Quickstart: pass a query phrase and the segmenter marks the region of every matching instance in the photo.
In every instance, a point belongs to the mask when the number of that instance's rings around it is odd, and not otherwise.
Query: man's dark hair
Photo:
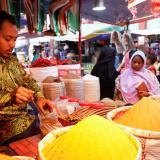
[[[157,60],[157,55],[155,54],[147,54],[146,58],[147,56],[147,59],[151,60],[150,61],[152,66]]]
[[[7,21],[14,25],[16,25],[16,23],[15,18],[11,15],[4,11],[0,11],[0,28],[1,28],[4,22]]]

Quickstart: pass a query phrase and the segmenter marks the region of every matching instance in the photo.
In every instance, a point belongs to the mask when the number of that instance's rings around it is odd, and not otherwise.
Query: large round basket
[[[145,130],[143,130],[135,128],[130,127],[114,122],[113,119],[123,113],[130,109],[132,106],[127,106],[123,107],[116,109],[113,110],[107,114],[107,119],[108,119],[119,125],[121,128],[135,135],[136,136],[144,138],[151,138],[155,139],[153,138],[159,139],[160,137],[160,132],[156,132]]]
[[[46,147],[54,140],[62,135],[68,131],[69,131],[72,126],[67,127],[61,128],[55,130],[51,132],[42,139],[38,145],[38,155],[37,159],[40,160],[46,160],[43,154],[42,150]],[[136,160],[141,160],[142,156],[142,150],[141,145],[138,139],[134,136],[127,132],[127,134],[128,134],[134,138],[136,140],[138,148],[139,148],[137,155],[135,159]]]

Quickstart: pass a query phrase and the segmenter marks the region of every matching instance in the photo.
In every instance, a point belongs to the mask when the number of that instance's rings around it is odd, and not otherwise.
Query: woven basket
[[[113,120],[120,112],[124,112],[130,109],[132,106],[125,106],[127,107],[123,107],[116,109],[113,110],[107,114],[107,119],[108,119],[119,125],[121,128],[135,135],[136,136],[146,138],[154,138],[159,139],[160,137],[160,132],[154,132],[146,130],[143,130],[135,128],[130,127],[114,122]]]
[[[71,127],[70,125],[69,127],[59,128],[53,131],[52,131],[41,140],[38,145],[38,155],[37,159],[40,160],[45,160],[44,156],[43,155],[42,151],[46,146],[49,142],[50,143],[51,138],[53,140],[54,140],[61,136],[63,134],[67,132]]]
[[[42,139],[38,145],[38,155],[37,159],[40,160],[45,160],[44,156],[43,155],[42,151],[47,145],[48,144],[49,144],[51,139],[54,140],[62,135],[68,131],[69,131],[72,126],[70,126],[68,127],[60,128],[55,130],[51,132],[46,136]],[[141,160],[142,150],[141,145],[138,139],[129,133],[128,132],[126,133],[133,137],[136,141],[137,142],[137,146],[139,146],[139,149],[136,157],[135,160]]]

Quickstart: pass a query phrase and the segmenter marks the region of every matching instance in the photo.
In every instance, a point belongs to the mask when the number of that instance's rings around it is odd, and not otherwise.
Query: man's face
[[[15,42],[17,37],[18,32],[17,31],[17,27],[9,22],[8,21],[4,21],[4,23],[3,23],[1,28],[0,29],[0,56],[4,58],[8,58],[12,55],[12,51],[15,46]]]

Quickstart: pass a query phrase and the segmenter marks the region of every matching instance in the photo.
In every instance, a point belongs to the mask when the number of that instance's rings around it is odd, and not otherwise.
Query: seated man
[[[30,102],[35,102],[37,108],[41,114],[44,114],[44,108],[46,105],[51,112],[53,108],[53,103],[43,97],[42,93],[35,80],[28,76],[24,70],[19,64],[15,56],[12,56],[12,51],[15,46],[15,42],[17,37],[17,30],[15,21],[13,17],[2,10],[0,13],[0,145],[8,145],[9,143],[19,139],[25,138],[32,135],[36,123],[35,116],[29,114],[26,109]]]

